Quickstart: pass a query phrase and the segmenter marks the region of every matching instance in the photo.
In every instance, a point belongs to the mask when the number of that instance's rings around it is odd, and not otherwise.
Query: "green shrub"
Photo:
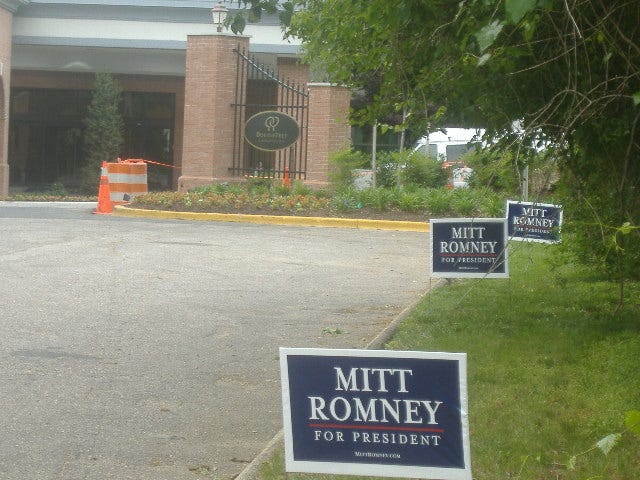
[[[205,185],[193,188],[189,191],[200,195],[205,195],[213,193],[218,194],[228,193],[239,194],[245,191],[245,187],[241,184],[237,183],[231,183],[223,182],[225,183],[220,183]]]
[[[315,193],[311,187],[298,180],[294,180],[292,183],[291,189],[291,193],[295,195],[311,195]]]
[[[500,217],[504,215],[503,211],[505,202],[503,197],[491,191],[462,188],[452,190],[444,188],[423,188],[409,185],[401,188],[379,188],[358,189],[353,186],[347,186],[334,190],[314,190],[307,186],[294,183],[290,189],[276,186],[267,191],[262,184],[250,190],[247,183],[224,183],[201,186],[193,189],[186,193],[172,192],[152,192],[135,198],[132,204],[142,207],[175,209],[182,208],[195,211],[210,211],[249,208],[253,209],[287,210],[301,212],[331,209],[340,212],[355,211],[361,209],[373,210],[379,212],[394,210],[409,212],[423,212],[425,216],[436,218],[449,216],[492,217]]]
[[[386,151],[378,153],[376,161],[376,187],[392,188],[398,186],[402,179],[398,176],[401,174],[400,159],[399,155]]]
[[[451,191],[443,188],[439,189],[430,189],[427,195],[426,202],[426,208],[433,217],[445,217],[452,212]]]
[[[380,152],[376,166],[376,172],[377,186],[389,188],[404,186],[402,187],[410,186],[426,188],[437,188],[445,186],[448,178],[448,172],[442,168],[442,163],[434,158],[404,150],[403,152]]]
[[[504,197],[497,194],[489,190],[479,189],[470,189],[476,193],[476,202],[478,210],[481,214],[481,216],[490,218],[493,217],[500,218],[505,216],[505,205],[506,201]]]
[[[330,200],[330,207],[338,211],[345,211],[362,208],[362,204],[358,202],[359,193],[354,187],[347,187],[336,191]]]
[[[401,210],[411,212],[416,212],[427,209],[428,200],[427,199],[426,190],[422,189],[417,189],[413,190],[403,190],[397,201],[398,207]]]
[[[274,184],[272,178],[258,177],[251,177],[247,179],[247,188],[249,192],[255,194],[269,192]]]
[[[412,185],[427,188],[435,188],[444,187],[447,182],[449,173],[442,168],[442,164],[439,160],[423,155],[416,153],[409,153],[405,152],[401,154],[406,160],[404,169],[401,176],[403,185]]]
[[[293,194],[292,189],[288,186],[284,185],[280,183],[277,183],[272,186],[271,191],[272,191],[274,195],[281,196],[289,196]]]
[[[45,192],[46,195],[48,195],[60,197],[64,197],[68,196],[68,194],[67,190],[64,185],[60,182],[54,182]]]
[[[451,209],[459,215],[463,217],[472,217],[477,216],[480,212],[479,206],[477,201],[478,199],[473,190],[466,188],[456,188],[451,191],[450,199],[451,201]]]
[[[471,187],[482,189],[488,189],[513,196],[519,196],[521,192],[521,183],[523,179],[524,166],[529,165],[529,198],[538,198],[547,195],[554,189],[558,178],[558,170],[552,152],[548,151],[537,152],[530,150],[521,152],[517,163],[515,154],[511,151],[486,149],[471,151],[460,159],[474,170],[469,183]]]
[[[356,192],[356,196],[360,205],[372,208],[377,211],[382,211],[387,210],[394,205],[395,193],[393,190],[377,187],[379,188],[371,188],[362,190]]]
[[[344,188],[352,185],[353,179],[353,170],[366,167],[370,162],[369,157],[362,152],[351,150],[344,150],[333,154],[329,158],[330,171],[329,172],[329,181],[334,188]]]
[[[122,91],[116,80],[109,73],[97,73],[92,94],[92,99],[84,122],[85,126],[84,137],[85,164],[80,169],[79,188],[84,193],[91,193],[97,190],[101,173],[101,165],[103,161],[112,162],[119,156],[124,139],[124,122],[119,109],[122,98]]]
[[[469,152],[460,159],[474,170],[469,182],[471,187],[486,189],[488,188],[498,192],[503,192],[514,195],[519,192],[520,186],[517,170],[514,165],[512,152],[500,152],[487,149]]]

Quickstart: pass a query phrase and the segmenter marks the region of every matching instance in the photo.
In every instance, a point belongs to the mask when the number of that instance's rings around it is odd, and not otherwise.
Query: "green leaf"
[[[291,21],[293,17],[294,11],[294,7],[292,2],[285,2],[282,6],[282,10],[279,11],[279,19],[282,25],[288,28],[291,24]]]
[[[481,53],[482,53],[493,44],[502,30],[504,25],[501,21],[496,20],[489,24],[484,27],[479,31],[475,35],[479,45]]]
[[[236,34],[242,34],[246,25],[246,21],[244,17],[240,14],[236,14],[233,18],[231,22],[230,27],[233,33]]]
[[[524,37],[527,42],[531,41],[536,30],[537,22],[538,21],[529,21],[525,20],[522,25],[522,26]]]
[[[524,16],[535,8],[537,4],[537,0],[505,0],[505,9],[507,18],[511,23],[517,24]]]
[[[568,470],[575,470],[576,466],[576,462],[577,458],[576,456],[571,456],[569,459],[567,467]]]
[[[638,106],[640,103],[640,91],[637,92],[632,95],[634,106]]]
[[[596,443],[596,445],[606,456],[620,439],[622,435],[619,432],[614,434],[610,434],[604,437]]]
[[[635,435],[640,436],[640,410],[632,410],[627,412],[626,411],[625,421],[625,425],[628,430]]]
[[[629,223],[631,222],[626,222],[618,229],[621,234],[626,235],[630,234],[634,229],[634,227]]]

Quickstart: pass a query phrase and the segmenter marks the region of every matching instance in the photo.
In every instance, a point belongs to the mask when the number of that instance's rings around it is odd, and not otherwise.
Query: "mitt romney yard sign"
[[[454,218],[450,219],[430,219],[430,231],[432,255],[432,269],[431,276],[435,278],[509,278],[507,250],[507,228],[506,219],[486,218]]]
[[[299,472],[458,480],[471,480],[466,379],[466,355],[462,353],[444,353],[280,348],[286,471]]]
[[[511,201],[507,201],[507,208],[508,234],[510,239],[518,241],[528,241],[546,243],[556,243],[560,242],[560,231],[562,224],[563,211],[562,206],[543,203],[534,203]]]

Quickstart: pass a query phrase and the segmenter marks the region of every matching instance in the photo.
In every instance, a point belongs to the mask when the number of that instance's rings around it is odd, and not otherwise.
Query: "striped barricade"
[[[107,167],[111,201],[116,205],[128,203],[134,198],[139,195],[147,193],[148,189],[147,178],[147,165],[144,160],[133,159],[129,159],[115,163],[107,163]]]

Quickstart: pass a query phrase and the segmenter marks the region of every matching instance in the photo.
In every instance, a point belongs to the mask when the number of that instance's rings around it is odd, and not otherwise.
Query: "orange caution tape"
[[[119,158],[117,159],[118,163],[134,164],[141,163],[146,163],[158,165],[170,168],[180,169],[180,167],[175,166],[171,164],[142,159],[127,159],[123,160]]]

